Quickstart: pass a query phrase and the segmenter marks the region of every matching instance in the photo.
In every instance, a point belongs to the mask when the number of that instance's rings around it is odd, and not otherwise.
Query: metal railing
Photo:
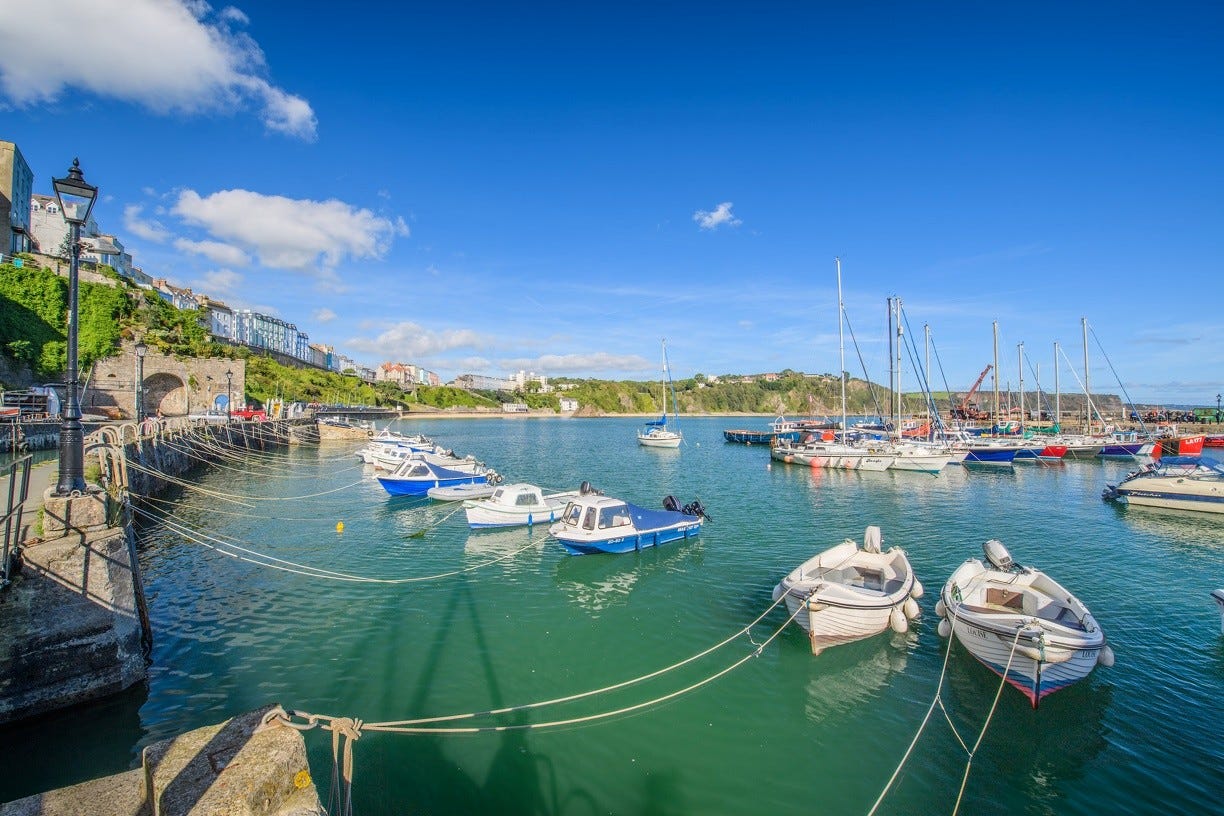
[[[28,496],[30,469],[33,456],[26,456],[11,463],[8,467],[8,482],[7,501],[3,518],[4,537],[0,557],[0,589],[8,587],[11,582],[13,573],[13,562],[19,551],[21,541],[24,504]]]

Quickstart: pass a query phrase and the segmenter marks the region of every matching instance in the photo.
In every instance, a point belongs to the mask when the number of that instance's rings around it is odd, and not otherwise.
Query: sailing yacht
[[[666,352],[665,338],[662,342],[663,368],[664,380],[663,385],[664,389],[662,402],[663,406],[663,413],[659,420],[647,421],[637,434],[637,438],[640,445],[648,447],[665,448],[678,448],[682,441],[682,435],[678,427],[673,428],[668,424],[667,405],[667,391],[670,387],[674,415],[678,418],[678,406],[676,402],[674,387],[672,383]]]

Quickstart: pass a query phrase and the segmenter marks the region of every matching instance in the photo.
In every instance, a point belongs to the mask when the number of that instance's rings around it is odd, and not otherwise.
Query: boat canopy
[[[1194,470],[1203,469],[1224,475],[1224,466],[1218,461],[1210,457],[1202,456],[1167,456],[1160,459],[1156,464],[1156,468],[1173,470],[1177,469]]]
[[[647,426],[659,427],[660,426],[666,426],[666,414],[664,414],[659,420],[655,421],[648,421],[644,424]]]

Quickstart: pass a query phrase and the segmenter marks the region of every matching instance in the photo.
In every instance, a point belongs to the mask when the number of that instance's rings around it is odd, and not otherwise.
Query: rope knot
[[[338,717],[331,721],[330,727],[333,733],[351,740],[355,740],[360,739],[363,722],[360,718]]]

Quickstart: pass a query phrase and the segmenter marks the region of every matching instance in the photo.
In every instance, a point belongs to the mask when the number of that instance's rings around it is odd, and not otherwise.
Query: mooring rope
[[[191,446],[181,446],[170,443],[165,443],[167,447],[178,452],[191,459],[222,470],[244,473],[250,475],[256,474],[263,478],[316,478],[315,474],[301,472],[301,462],[295,467],[269,467],[257,461],[258,457],[232,457],[221,455],[221,459],[232,462],[241,463],[241,467],[218,462],[214,457],[200,454]],[[361,463],[347,467],[329,471],[329,475],[362,468]],[[290,460],[285,460],[288,466]],[[314,461],[306,463],[312,465]]]
[[[211,515],[222,515],[236,518],[271,521],[314,522],[331,522],[331,519],[338,516],[342,517],[348,510],[368,510],[370,505],[356,502],[346,505],[329,505],[329,513],[328,517],[314,516],[310,517],[274,516],[259,512],[248,513],[211,507],[205,508],[194,508]],[[170,499],[164,499],[153,496],[136,497],[132,498],[156,507],[160,512],[168,512],[173,509],[181,509],[180,501]],[[430,506],[424,503],[413,509],[420,509]]]
[[[538,545],[542,539],[537,539],[507,554],[463,568],[431,575],[396,578],[383,578],[364,576],[318,568],[283,559],[242,546],[237,543],[196,531],[163,516],[150,513],[134,506],[132,511],[145,518],[154,520],[187,540],[237,560],[294,574],[334,581],[396,585],[438,580],[473,572],[484,567],[504,561]]]
[[[225,494],[218,491],[210,491],[200,488],[189,482],[171,476],[161,471],[138,464],[129,460],[128,468],[143,472],[188,489],[196,489],[200,492],[222,499],[243,503],[248,500],[258,502],[270,502],[299,501],[329,495],[351,489],[365,483],[365,479],[328,490],[310,494],[284,497],[278,496],[239,496],[235,494]]]
[[[569,727],[608,719],[662,704],[706,686],[760,655],[765,647],[780,635],[805,607],[800,605],[795,612],[764,640],[738,659],[710,675],[677,690],[637,703],[591,714],[545,722],[487,726],[435,728],[406,727],[404,723],[424,723],[456,720],[519,711],[567,702],[625,687],[672,671],[731,642],[746,632],[781,602],[781,597],[753,622],[719,644],[696,655],[662,669],[610,686],[560,698],[488,711],[421,719],[368,723],[356,718],[315,714],[277,707],[264,716],[263,725],[280,724],[303,732],[319,727],[332,732],[333,771],[329,805],[341,808],[340,813],[352,813],[353,744],[365,731],[408,734],[473,734]]]
[[[1006,682],[1007,673],[1010,669],[1022,629],[1018,629],[1012,645],[1010,654],[992,705],[972,750],[966,744],[953,723],[942,700],[942,687],[946,678],[946,673],[955,633],[956,610],[949,608],[948,613],[952,628],[948,635],[944,658],[934,696],[915,734],[897,766],[884,787],[868,812],[868,816],[873,816],[876,812],[909,759],[936,706],[942,710],[952,732],[968,755],[968,759],[953,812],[954,816],[959,809],[973,760],[992,718]]]

